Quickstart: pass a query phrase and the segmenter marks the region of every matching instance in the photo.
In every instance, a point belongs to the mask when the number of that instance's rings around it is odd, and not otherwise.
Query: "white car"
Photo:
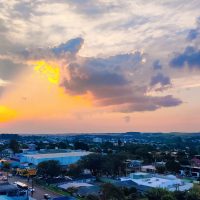
[[[31,192],[35,192],[35,189],[31,187],[30,187],[27,189]]]
[[[3,181],[7,181],[8,180],[6,176],[3,176],[2,179]]]
[[[51,199],[51,196],[48,194],[44,194],[44,199],[48,199],[47,200]]]

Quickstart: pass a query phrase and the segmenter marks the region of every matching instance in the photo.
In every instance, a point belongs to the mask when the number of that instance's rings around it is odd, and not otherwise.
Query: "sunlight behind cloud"
[[[35,66],[34,69],[34,70],[39,72],[45,76],[46,76],[49,82],[54,84],[58,84],[60,79],[60,70],[58,65],[54,63],[49,63],[43,60],[39,61],[37,61]]]

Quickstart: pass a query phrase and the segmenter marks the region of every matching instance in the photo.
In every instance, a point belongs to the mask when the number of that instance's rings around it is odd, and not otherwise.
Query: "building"
[[[93,142],[98,143],[102,143],[103,141],[103,139],[98,137],[94,137],[96,138],[93,138]]]
[[[26,193],[28,192],[20,189],[15,185],[5,182],[6,183],[0,183],[0,199],[3,200],[33,200],[33,198],[29,197],[28,193]]]
[[[77,161],[81,159],[81,157],[89,155],[92,152],[80,151],[72,151],[74,152],[56,153],[52,153],[34,154],[25,154],[21,156],[20,161],[22,163],[26,162],[27,163],[31,163],[35,165],[37,165],[41,162],[45,161],[54,160],[59,161],[61,165],[68,165],[76,163]]]
[[[186,191],[192,188],[193,187],[193,183],[189,183],[175,177],[176,176],[170,175],[165,176],[163,175],[154,174],[139,172],[135,173],[131,173],[129,177],[123,178],[121,178],[121,181],[125,181],[130,180],[137,184],[139,186],[140,186],[151,189],[152,188],[162,188],[171,191]]]
[[[200,167],[196,166],[186,165],[181,165],[180,175],[183,176],[188,176],[196,178],[199,178],[200,176]]]
[[[156,167],[153,165],[145,165],[141,167],[141,172],[145,172],[154,173],[156,172]]]

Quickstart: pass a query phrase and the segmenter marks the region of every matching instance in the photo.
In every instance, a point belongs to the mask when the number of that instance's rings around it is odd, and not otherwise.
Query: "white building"
[[[149,172],[153,173],[156,172],[156,167],[153,165],[144,165],[146,166],[141,166],[141,171],[144,172],[148,172],[151,173]]]
[[[137,184],[137,185],[144,186],[151,188],[161,188],[166,189],[170,191],[185,191],[190,189],[193,187],[193,183],[189,183],[177,178],[176,177],[172,175],[164,176],[156,174],[152,174],[139,172],[137,173],[131,173],[130,176],[131,177],[121,178],[121,181],[125,181],[130,180]]]
[[[94,139],[93,137],[93,142],[98,143],[102,143],[103,142],[102,138],[96,137]]]
[[[81,157],[85,156],[90,154],[91,152],[82,151],[78,152],[74,152],[76,151],[72,152],[58,153],[53,153],[35,154],[25,154],[20,158],[20,162],[22,163],[26,162],[27,163],[31,163],[35,165],[37,165],[41,162],[45,161],[54,160],[59,161],[61,165],[68,165],[76,163],[77,161],[81,159]]]

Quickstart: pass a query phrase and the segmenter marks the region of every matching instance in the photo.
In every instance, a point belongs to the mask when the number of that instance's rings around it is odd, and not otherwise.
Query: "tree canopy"
[[[44,161],[38,164],[38,175],[40,175],[44,177],[50,177],[52,178],[60,175],[62,171],[61,172],[61,167],[59,161],[51,160],[47,161]]]

